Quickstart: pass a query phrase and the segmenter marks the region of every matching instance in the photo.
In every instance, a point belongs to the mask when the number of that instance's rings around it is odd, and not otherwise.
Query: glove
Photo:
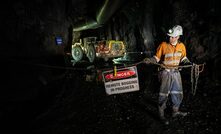
[[[148,64],[153,63],[157,63],[155,58],[153,57],[151,58],[146,58],[142,61],[144,61],[144,63]]]
[[[146,58],[142,61],[145,62],[143,63],[150,64],[151,60],[150,62],[150,58]]]
[[[193,65],[193,63],[188,60],[190,59],[185,58],[187,59],[183,60],[182,64],[183,62],[183,65]]]

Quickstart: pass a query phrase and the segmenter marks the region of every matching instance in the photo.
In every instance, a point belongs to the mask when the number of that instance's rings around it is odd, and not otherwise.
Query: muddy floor
[[[2,134],[11,133],[50,134],[96,134],[100,133],[111,134],[172,134],[182,134],[191,133],[196,134],[213,133],[211,134],[221,133],[220,127],[221,119],[220,115],[221,101],[221,89],[219,83],[214,84],[210,79],[209,73],[206,72],[201,74],[198,83],[198,87],[195,95],[192,93],[190,79],[189,70],[182,70],[181,73],[183,77],[184,99],[181,108],[182,111],[188,112],[188,116],[173,118],[171,116],[171,103],[168,102],[166,111],[166,116],[169,120],[169,125],[165,125],[158,119],[157,104],[159,84],[155,68],[150,69],[145,65],[138,65],[138,71],[140,86],[140,90],[134,92],[112,95],[107,95],[105,92],[104,84],[97,79],[93,79],[90,81],[86,81],[86,72],[82,70],[72,70],[66,71],[61,79],[54,80],[53,82],[46,85],[42,85],[38,88],[47,89],[47,91],[36,99],[31,101],[9,101],[6,103],[1,102],[1,115],[2,129],[0,130]]]

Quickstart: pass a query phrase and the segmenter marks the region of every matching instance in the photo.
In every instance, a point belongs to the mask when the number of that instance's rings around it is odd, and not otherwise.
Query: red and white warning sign
[[[115,70],[116,72],[113,70],[104,71],[102,74],[105,88],[106,92],[108,95],[115,94],[125,93],[128,92],[137,91],[139,90],[139,86],[138,75],[136,66],[131,66],[133,67],[122,68]]]

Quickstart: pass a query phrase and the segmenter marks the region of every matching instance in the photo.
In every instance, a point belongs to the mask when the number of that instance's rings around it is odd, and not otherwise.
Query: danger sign
[[[113,70],[106,71],[102,73],[104,84],[106,92],[108,95],[115,94],[125,93],[128,92],[137,91],[139,90],[139,86],[138,75],[136,66],[133,66],[131,67],[117,69],[117,71],[115,75]]]

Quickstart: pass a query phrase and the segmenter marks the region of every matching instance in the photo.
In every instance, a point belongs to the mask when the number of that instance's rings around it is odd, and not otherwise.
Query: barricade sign
[[[106,92],[109,95],[113,94],[117,94],[129,92],[137,91],[139,90],[139,86],[138,75],[136,66],[131,66],[133,67],[120,68],[116,70],[112,70],[104,71],[102,74],[103,79]]]

